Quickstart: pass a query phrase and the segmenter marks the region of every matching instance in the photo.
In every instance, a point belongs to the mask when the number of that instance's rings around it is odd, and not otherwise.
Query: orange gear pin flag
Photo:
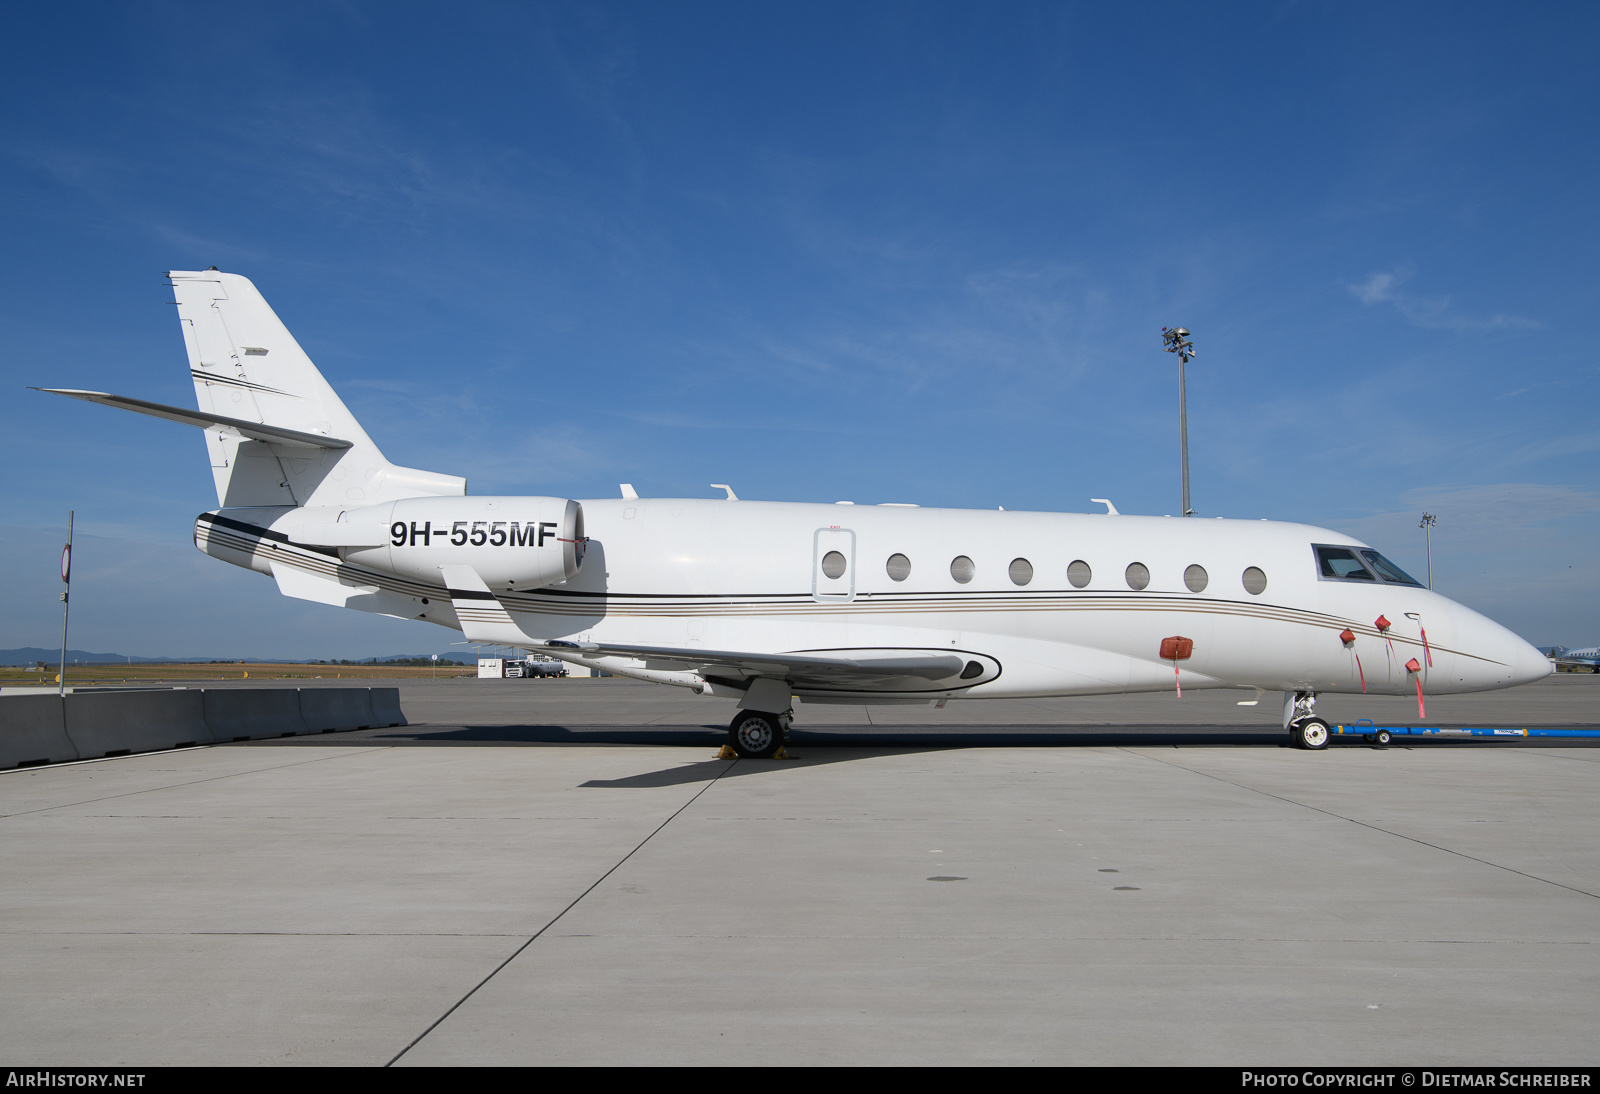
[[[1175,677],[1177,681],[1177,697],[1181,699],[1181,677],[1179,673],[1178,662],[1191,657],[1193,652],[1193,640],[1183,636],[1173,636],[1162,639],[1159,652],[1162,659],[1173,661]]]
[[[1358,652],[1354,650],[1356,635],[1350,628],[1346,628],[1340,633],[1339,637],[1344,646],[1352,651],[1356,661],[1363,694],[1367,693],[1364,677],[1364,672]]]
[[[1419,713],[1419,719],[1426,718],[1420,675],[1422,666],[1413,656],[1405,665],[1408,673],[1412,674],[1417,693]]]

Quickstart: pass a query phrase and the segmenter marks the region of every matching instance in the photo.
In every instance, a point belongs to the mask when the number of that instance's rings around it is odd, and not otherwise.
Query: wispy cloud
[[[1600,494],[1561,485],[1529,483],[1503,483],[1474,485],[1420,487],[1405,492],[1400,507],[1342,523],[1339,527],[1361,537],[1368,532],[1383,538],[1415,524],[1425,510],[1437,515],[1442,532],[1453,532],[1456,544],[1481,549],[1502,548],[1512,539],[1577,518],[1584,518],[1600,512]]]
[[[1539,330],[1543,324],[1523,317],[1501,313],[1484,316],[1466,315],[1452,308],[1452,296],[1426,296],[1404,291],[1401,287],[1413,276],[1409,270],[1398,268],[1392,271],[1372,273],[1364,282],[1347,285],[1348,290],[1367,306],[1391,306],[1411,324],[1426,329],[1437,329],[1464,332],[1478,332],[1499,329]]]

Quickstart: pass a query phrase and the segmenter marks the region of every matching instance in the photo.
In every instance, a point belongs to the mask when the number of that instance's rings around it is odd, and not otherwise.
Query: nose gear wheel
[[[1327,723],[1319,718],[1312,717],[1296,720],[1291,727],[1291,737],[1295,747],[1308,750],[1320,750],[1328,748],[1331,732]]]

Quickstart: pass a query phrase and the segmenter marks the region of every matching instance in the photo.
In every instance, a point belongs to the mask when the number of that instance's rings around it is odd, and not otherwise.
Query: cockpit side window
[[[1320,576],[1325,579],[1344,580],[1375,581],[1373,574],[1366,568],[1353,550],[1345,547],[1322,545],[1313,545],[1318,563]]]
[[[1360,553],[1371,568],[1386,582],[1406,584],[1420,587],[1421,583],[1417,581],[1375,550],[1363,549]]]

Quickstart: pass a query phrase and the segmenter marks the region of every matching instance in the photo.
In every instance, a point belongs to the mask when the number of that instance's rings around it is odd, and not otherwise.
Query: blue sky
[[[469,477],[472,492],[612,496],[625,480],[647,495],[713,496],[707,482],[733,482],[741,497],[1079,511],[1108,496],[1125,512],[1178,512],[1175,359],[1159,351],[1163,323],[1195,331],[1189,398],[1194,505],[1201,514],[1302,520],[1358,534],[1415,572],[1425,568],[1420,512],[1436,511],[1435,586],[1542,644],[1600,639],[1600,476],[1596,99],[1600,9],[1584,4],[920,4],[70,4],[7,8],[1,24],[0,364],[5,516],[0,517],[0,647],[52,644],[59,629],[55,560],[69,508],[83,538],[72,646],[156,655],[340,657],[447,647],[453,633],[281,599],[269,580],[203,558],[189,542],[193,516],[216,504],[198,431],[23,390],[29,384],[94,388],[179,404],[193,402],[164,270],[217,266],[251,277],[393,461]]]

